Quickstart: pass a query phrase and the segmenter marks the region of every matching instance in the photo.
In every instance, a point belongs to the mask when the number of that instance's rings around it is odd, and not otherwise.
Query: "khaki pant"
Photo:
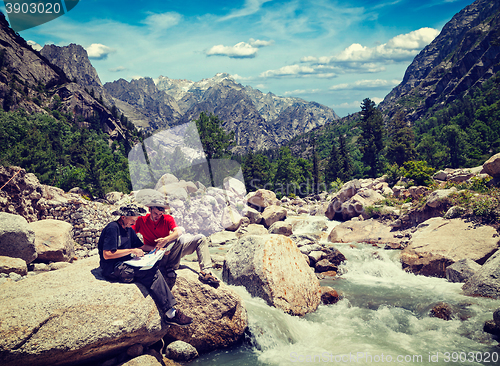
[[[208,243],[205,236],[201,234],[196,235],[186,234],[182,234],[176,241],[169,254],[165,255],[160,262],[160,268],[167,272],[178,269],[182,257],[193,253],[196,251],[198,258],[199,265],[201,272],[212,267],[212,263],[209,251]]]

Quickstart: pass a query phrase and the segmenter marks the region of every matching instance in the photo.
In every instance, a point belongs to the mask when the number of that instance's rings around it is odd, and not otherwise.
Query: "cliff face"
[[[440,103],[447,103],[453,101],[459,95],[474,86],[481,84],[500,70],[500,1],[478,0],[457,14],[444,27],[436,39],[417,55],[407,70],[402,83],[392,90],[386,97],[379,107],[389,118],[398,111],[403,110],[412,122],[424,116],[428,109]]]
[[[72,81],[73,79],[100,84],[97,74],[87,67],[87,73],[80,71],[82,66],[88,58],[78,46],[72,45],[71,58],[72,62],[59,62],[66,70],[52,63],[49,59],[33,49],[17,34],[10,27],[3,14],[0,14],[0,104],[5,111],[12,111],[23,108],[27,113],[48,113],[45,108],[56,109],[62,113],[71,112],[75,117],[75,123],[86,128],[88,119],[97,115],[104,131],[108,133],[111,139],[127,139],[126,130],[121,124],[119,120],[115,119],[107,108],[86,92],[84,85]],[[54,46],[47,48],[46,54],[51,60],[55,58]]]
[[[102,88],[102,84],[96,70],[89,61],[87,52],[81,45],[71,44],[65,47],[60,47],[53,45],[45,45],[39,53],[53,64],[59,66],[69,78],[70,80],[75,81],[79,84],[86,87],[91,87]]]

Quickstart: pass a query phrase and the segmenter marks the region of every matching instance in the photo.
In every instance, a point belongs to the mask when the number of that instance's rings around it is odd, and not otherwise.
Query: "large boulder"
[[[5,256],[22,259],[28,264],[35,260],[37,258],[37,254],[35,244],[35,233],[29,225],[26,219],[21,216],[2,212],[0,212],[0,256]]]
[[[373,219],[358,221],[352,221],[352,220],[344,222],[334,227],[328,237],[328,241],[335,243],[349,243],[354,242],[387,245],[392,247],[399,246],[402,240],[401,238],[395,237],[394,232],[391,232],[392,228],[391,227]]]
[[[321,291],[319,281],[312,270],[308,265],[303,255],[291,239],[281,235],[270,234],[261,236],[244,236],[227,253],[223,268],[223,278],[228,284],[244,286],[251,295],[260,297],[267,301],[269,305],[279,308],[288,313],[301,316],[316,310],[321,300]]]
[[[497,154],[491,157],[483,164],[483,168],[486,173],[493,177],[499,177],[500,175],[500,153]]]
[[[457,192],[457,188],[453,187],[449,189],[446,189],[436,190],[430,193],[426,201],[426,206],[433,208],[436,208],[447,202],[450,195]]]
[[[500,299],[500,251],[498,251],[491,257],[490,257],[474,275],[468,279],[462,287],[464,294],[470,296],[477,296],[488,297],[496,299]]]
[[[72,261],[75,253],[74,246],[74,242],[72,233],[73,227],[70,223],[58,220],[49,219],[47,220],[40,220],[29,224],[32,229],[35,233],[35,244],[38,257],[36,261],[45,263],[52,262],[67,262]]]
[[[176,271],[178,276],[172,292],[177,301],[176,308],[180,309],[193,318],[193,324],[183,327],[171,327],[168,331],[168,336],[174,339],[183,341],[190,344],[196,348],[198,352],[206,352],[221,348],[229,347],[241,340],[248,325],[246,310],[240,297],[223,282],[217,289],[201,283],[198,279],[198,274],[188,267]]]
[[[347,201],[342,204],[341,208],[342,220],[348,220],[354,217],[361,215],[366,218],[369,216],[366,213],[366,207],[371,206],[378,202],[383,200],[384,198],[381,194],[371,189],[361,189],[352,197]]]
[[[244,182],[238,179],[232,177],[228,177],[224,179],[223,185],[225,190],[232,192],[237,196],[241,198],[245,197],[247,193],[246,188]]]
[[[401,252],[401,259],[403,267],[417,274],[440,277],[446,277],[446,267],[462,259],[470,259],[480,264],[484,263],[498,248],[498,240],[496,230],[489,226],[476,226],[461,219],[447,219],[436,217],[428,220],[418,226],[416,232],[412,234],[410,244]]]
[[[225,206],[222,213],[221,224],[226,230],[231,231],[236,231],[240,226],[242,222],[243,218],[237,210],[230,206]]]
[[[246,196],[248,205],[260,211],[261,211],[267,207],[272,205],[276,205],[278,202],[278,200],[275,193],[271,191],[263,189],[258,190],[250,193]]]
[[[9,282],[2,285],[0,301],[0,362],[3,366],[32,365],[66,365],[84,361],[90,361],[125,349],[135,344],[149,345],[155,343],[165,335],[168,327],[162,324],[160,315],[155,303],[144,287],[138,284],[129,284],[113,283],[104,280],[98,267],[98,257],[94,256],[57,271],[48,272],[13,283]]]
[[[260,212],[250,207],[246,207],[243,212],[244,216],[248,218],[250,224],[258,224],[261,222],[262,218],[262,216]]]
[[[358,180],[353,180],[344,184],[342,188],[332,197],[324,214],[331,220],[340,218],[342,210],[342,204],[347,201],[356,194],[361,187],[361,182]]]
[[[446,270],[446,277],[449,282],[459,283],[466,282],[470,278],[478,271],[481,269],[481,265],[470,259],[462,259],[447,267]]]
[[[285,219],[287,215],[287,211],[285,208],[278,206],[272,205],[274,206],[269,206],[265,208],[265,209],[262,213],[262,220],[265,227],[269,229],[271,225],[278,221],[281,221]]]

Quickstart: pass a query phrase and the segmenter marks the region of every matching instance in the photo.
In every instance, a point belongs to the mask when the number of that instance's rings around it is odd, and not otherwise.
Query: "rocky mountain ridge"
[[[88,120],[97,116],[103,131],[109,134],[111,140],[128,140],[127,129],[111,114],[109,109],[89,94],[81,84],[72,80],[78,81],[80,72],[75,67],[71,67],[72,63],[63,63],[64,69],[54,64],[46,57],[28,45],[26,41],[11,29],[3,14],[0,14],[0,101],[2,108],[6,111],[13,111],[22,109],[28,113],[37,113],[46,114],[50,111],[57,110],[57,112],[73,116],[74,122],[81,127],[88,127]],[[73,58],[79,58],[78,53],[71,53]],[[46,54],[50,59],[53,55],[51,52]],[[93,70],[89,69],[89,73]]]
[[[196,82],[187,80],[177,80],[162,76],[155,80],[148,78],[139,79],[128,82],[122,79],[104,85],[104,89],[113,99],[116,105],[137,125],[149,132],[169,126],[187,123],[197,118],[201,112],[215,113],[224,121],[224,128],[229,131],[234,131],[239,151],[256,150],[276,148],[298,135],[308,132],[314,128],[339,119],[335,112],[326,106],[296,98],[279,97],[271,93],[265,94],[258,90],[237,83],[229,74],[219,73],[213,77]],[[144,125],[145,120],[149,120],[149,126]],[[141,115],[146,118],[136,118]]]
[[[192,121],[197,118],[202,111],[218,115],[224,122],[223,127],[229,131],[235,131],[237,147],[236,152],[277,148],[296,136],[339,119],[333,110],[321,104],[291,97],[280,97],[270,93],[265,94],[258,90],[239,84],[228,73],[220,73],[211,78],[196,81],[171,79],[164,76],[154,79],[148,77],[127,81],[122,79],[102,84],[97,73],[91,64],[83,47],[73,44],[63,47],[45,46],[40,53],[63,70],[68,77],[104,100],[106,105],[113,105],[131,121],[137,128],[146,132],[152,132]]]
[[[470,88],[481,84],[493,76],[500,70],[500,1],[478,0],[455,15],[443,28],[440,34],[426,47],[417,55],[405,74],[403,81],[389,93],[379,107],[385,115],[389,118],[401,110],[407,115],[407,119],[413,122],[426,115],[427,111],[438,105],[443,105],[452,101]]]

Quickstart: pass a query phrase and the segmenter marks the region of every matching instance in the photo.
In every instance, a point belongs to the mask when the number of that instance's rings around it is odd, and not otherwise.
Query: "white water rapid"
[[[390,251],[364,244],[334,244],[348,258],[341,267],[341,275],[335,280],[323,280],[322,285],[330,286],[343,293],[344,298],[335,305],[320,305],[317,311],[302,318],[287,315],[277,309],[270,307],[261,299],[251,297],[243,287],[232,287],[244,300],[248,312],[250,333],[245,344],[234,349],[218,351],[203,355],[192,363],[198,365],[252,365],[306,365],[313,364],[350,365],[500,365],[500,349],[492,336],[482,331],[484,321],[492,319],[492,312],[500,306],[500,301],[482,298],[468,297],[461,294],[461,284],[450,283],[443,279],[412,275],[402,270],[398,251]],[[452,306],[456,313],[452,320],[447,321],[429,316],[430,310],[437,302],[444,302]],[[307,232],[308,228],[304,226],[301,231]]]

